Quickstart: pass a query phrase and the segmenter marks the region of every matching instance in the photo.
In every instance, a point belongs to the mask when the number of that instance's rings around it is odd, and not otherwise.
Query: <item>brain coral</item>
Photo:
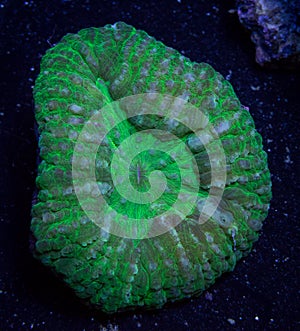
[[[175,50],[168,47],[146,34],[124,23],[117,23],[100,28],[88,28],[66,36],[43,56],[40,73],[34,87],[35,110],[39,131],[40,162],[36,181],[38,189],[37,201],[32,208],[31,230],[36,240],[34,254],[44,264],[52,269],[86,303],[109,313],[138,307],[153,308],[200,293],[212,284],[222,273],[233,270],[238,260],[249,252],[258,235],[268,210],[271,197],[271,185],[266,153],[262,150],[262,139],[255,129],[252,117],[236,96],[231,85],[208,64],[192,62]],[[214,185],[211,171],[213,158],[209,154],[209,145],[214,146],[214,141],[203,144],[196,134],[179,121],[154,114],[137,115],[122,121],[106,135],[106,142],[102,141],[94,161],[97,184],[102,195],[117,213],[137,219],[153,217],[168,209],[175,201],[182,184],[189,176],[184,173],[167,150],[152,149],[138,154],[132,160],[129,170],[130,185],[143,194],[151,187],[149,176],[155,172],[163,173],[166,185],[165,192],[152,203],[138,203],[122,196],[122,192],[115,189],[111,172],[112,156],[129,136],[147,130],[154,129],[174,134],[190,151],[193,158],[187,166],[196,164],[200,178],[193,207],[182,221],[160,235],[141,238],[117,235],[96,224],[82,207],[74,188],[72,173],[72,160],[77,141],[88,119],[115,100],[146,93],[158,93],[180,99],[200,110],[212,125],[217,134],[226,159],[225,180],[222,193],[214,211],[205,222],[198,222],[205,199]],[[120,104],[115,110],[117,115],[125,118],[126,108]],[[87,200],[92,194],[91,189],[86,187]],[[204,123],[193,122],[200,131]],[[96,120],[94,125],[104,125]]]

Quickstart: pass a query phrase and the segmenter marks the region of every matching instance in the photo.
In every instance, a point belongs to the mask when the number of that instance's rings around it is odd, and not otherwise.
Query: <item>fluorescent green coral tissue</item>
[[[66,36],[43,56],[39,75],[34,86],[35,112],[39,130],[39,144],[40,162],[36,181],[38,189],[37,201],[33,207],[31,229],[36,240],[34,254],[44,264],[53,270],[85,302],[93,307],[109,313],[136,308],[159,308],[165,304],[199,294],[213,283],[222,273],[233,270],[238,260],[249,252],[267,215],[271,194],[271,184],[266,155],[262,147],[262,140],[247,109],[241,105],[230,84],[208,64],[192,62],[175,50],[127,24],[121,22],[100,28],[88,28]]]

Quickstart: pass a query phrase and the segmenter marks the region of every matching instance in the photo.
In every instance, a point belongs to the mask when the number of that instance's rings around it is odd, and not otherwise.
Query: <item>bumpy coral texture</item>
[[[122,22],[100,28],[88,28],[66,36],[43,56],[39,75],[34,88],[34,95],[39,133],[40,162],[37,175],[38,199],[32,210],[32,231],[36,239],[35,256],[62,278],[84,302],[109,313],[138,307],[157,308],[168,302],[176,301],[200,293],[212,284],[222,273],[233,270],[238,260],[249,252],[258,235],[267,213],[271,196],[271,185],[266,154],[263,150],[261,136],[256,132],[251,115],[240,103],[230,84],[208,64],[192,62],[175,50],[168,47],[144,33]],[[123,238],[108,233],[98,227],[85,215],[75,195],[72,180],[72,154],[76,140],[86,121],[98,110],[112,101],[130,95],[148,92],[158,92],[184,98],[204,112],[218,133],[225,152],[227,164],[227,181],[220,205],[209,221],[201,225],[196,222],[203,199],[207,196],[210,185],[209,164],[206,152],[193,134],[180,125],[175,126],[169,121],[149,116],[142,118],[136,117],[120,126],[109,138],[116,146],[130,133],[156,127],[178,134],[194,154],[201,177],[198,203],[193,213],[171,231],[156,237],[142,240]],[[96,169],[100,185],[116,207],[134,211],[134,207],[114,197],[114,190],[109,171],[112,149],[103,146],[102,158],[96,159]],[[170,158],[158,163],[152,158],[151,170],[164,168],[166,174],[178,170]],[[169,190],[178,190],[177,181]],[[168,199],[161,199],[161,205],[166,204]],[[142,161],[147,161],[147,154]]]

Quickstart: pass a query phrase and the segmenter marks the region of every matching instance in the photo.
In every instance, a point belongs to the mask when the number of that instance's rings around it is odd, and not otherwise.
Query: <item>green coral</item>
[[[142,32],[122,22],[100,28],[89,28],[66,36],[42,57],[41,70],[34,87],[36,118],[39,129],[39,144],[41,161],[36,182],[39,190],[38,201],[32,208],[32,231],[36,239],[35,256],[52,269],[86,302],[106,312],[112,312],[140,307],[160,307],[168,301],[174,301],[200,293],[209,286],[224,272],[233,270],[237,260],[249,252],[267,214],[271,195],[271,185],[266,153],[262,150],[262,138],[256,131],[250,114],[240,103],[230,84],[208,64],[194,62]],[[72,157],[77,138],[87,120],[97,111],[110,103],[123,97],[150,92],[157,92],[183,98],[202,111],[213,125],[219,136],[226,156],[226,185],[220,204],[208,222],[200,224],[196,221],[201,209],[201,201],[207,197],[211,179],[209,160],[205,149],[194,134],[183,125],[152,115],[137,116],[123,122],[108,134],[108,145],[100,147],[96,161],[96,177],[107,202],[121,213],[127,213],[136,218],[154,214],[166,209],[173,203],[181,181],[179,169],[169,156],[163,152],[142,153],[132,163],[131,183],[141,193],[149,188],[148,175],[154,170],[161,170],[166,175],[170,193],[163,194],[152,209],[149,204],[140,207],[122,199],[121,195],[114,189],[109,167],[111,163],[112,154],[124,139],[135,132],[147,129],[156,128],[174,133],[186,144],[193,153],[198,166],[201,180],[199,188],[198,203],[191,214],[175,228],[157,237],[142,239],[122,238],[104,231],[88,218],[80,206],[74,191],[72,179]]]

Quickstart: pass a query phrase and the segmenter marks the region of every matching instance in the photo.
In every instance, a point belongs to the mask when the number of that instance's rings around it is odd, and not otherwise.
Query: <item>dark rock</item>
[[[256,44],[256,62],[263,67],[298,69],[300,68],[300,0],[237,0],[237,9],[240,22],[251,32],[251,40]]]

